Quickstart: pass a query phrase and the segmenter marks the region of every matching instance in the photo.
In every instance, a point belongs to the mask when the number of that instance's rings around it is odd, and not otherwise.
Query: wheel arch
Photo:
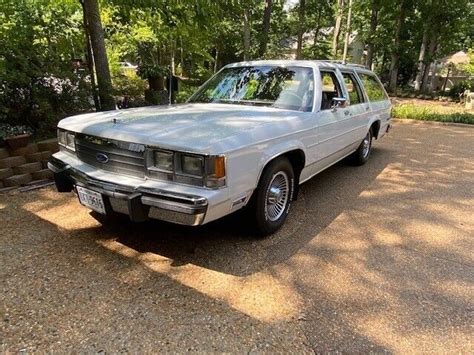
[[[381,123],[380,119],[375,119],[371,124],[369,129],[370,129],[373,138],[378,139],[379,134],[381,125]]]
[[[304,150],[300,147],[293,147],[280,152],[267,156],[261,169],[257,179],[256,185],[257,187],[263,174],[263,173],[270,163],[279,158],[284,157],[288,159],[291,164],[293,168],[295,177],[294,186],[293,199],[296,201],[299,190],[299,179],[302,171],[305,166],[306,162],[306,155]]]

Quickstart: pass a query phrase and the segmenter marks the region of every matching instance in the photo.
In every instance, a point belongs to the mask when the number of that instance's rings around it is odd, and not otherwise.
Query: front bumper
[[[129,215],[132,221],[142,221],[152,218],[180,224],[189,225],[193,226],[203,224],[208,210],[209,203],[207,197],[184,193],[180,193],[142,186],[136,186],[124,185],[113,182],[105,181],[94,178],[59,159],[52,157],[48,163],[48,168],[53,171],[57,188],[59,192],[70,192],[77,186],[82,186],[102,194],[107,212],[112,211],[122,213]]]

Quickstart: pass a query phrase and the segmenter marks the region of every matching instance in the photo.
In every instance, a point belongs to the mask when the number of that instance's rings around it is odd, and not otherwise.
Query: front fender
[[[264,150],[259,162],[259,172],[255,181],[254,187],[257,186],[265,166],[267,166],[269,162],[278,157],[282,155],[291,151],[297,150],[301,150],[306,157],[306,149],[304,145],[301,141],[297,140],[291,140],[289,141],[281,142],[281,143],[269,146]]]
[[[239,151],[234,152],[229,156],[228,163],[229,172],[228,183],[232,200],[239,200],[243,198],[247,201],[257,186],[265,166],[271,161],[277,157],[294,150],[301,150],[306,156],[306,149],[303,143],[297,139],[293,140],[285,140],[280,142],[272,140],[249,147]]]

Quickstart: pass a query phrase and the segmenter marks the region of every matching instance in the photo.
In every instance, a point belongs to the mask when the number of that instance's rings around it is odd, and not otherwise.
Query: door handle
[[[350,111],[349,110],[345,110],[344,113],[346,116],[349,115],[350,115]]]
[[[366,108],[366,111],[369,111],[370,109],[370,107],[368,105]]]

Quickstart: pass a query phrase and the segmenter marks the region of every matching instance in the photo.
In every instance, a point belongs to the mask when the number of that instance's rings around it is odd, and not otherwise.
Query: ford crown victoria
[[[49,167],[54,173],[58,192],[75,191],[83,205],[102,214],[125,213],[135,222],[153,218],[193,226],[208,223],[245,207],[250,209],[258,231],[265,235],[273,233],[282,226],[298,193],[299,185],[347,156],[358,166],[369,160],[373,139],[379,139],[389,130],[391,105],[385,90],[374,73],[361,66],[322,61],[254,61],[227,65],[197,90],[185,104],[147,107],[84,114],[64,119],[58,123],[59,152],[50,159]]]

